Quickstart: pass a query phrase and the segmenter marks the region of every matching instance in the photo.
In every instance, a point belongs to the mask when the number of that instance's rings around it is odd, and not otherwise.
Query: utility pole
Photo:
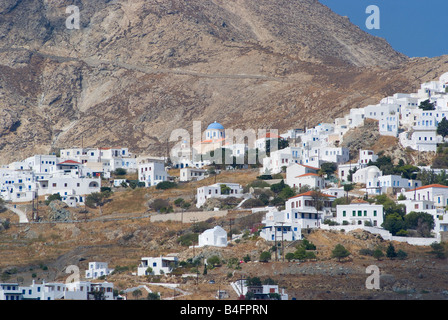
[[[274,223],[274,235],[275,251],[275,261],[278,261],[277,243],[277,238],[276,231],[277,233],[277,228]]]
[[[282,261],[284,261],[284,241],[283,234],[284,234],[283,230],[284,232],[283,228],[284,228],[283,226],[284,222],[281,222],[282,226],[282,240],[281,245],[282,249],[280,250],[282,250],[281,255],[282,253]]]
[[[194,241],[192,241],[193,245],[193,260],[195,256],[195,246]],[[192,221],[194,223],[199,220],[196,218],[191,218],[190,221]]]
[[[232,234],[231,236],[232,226],[232,221],[234,220],[233,218],[229,218],[229,230],[230,240],[232,240]]]

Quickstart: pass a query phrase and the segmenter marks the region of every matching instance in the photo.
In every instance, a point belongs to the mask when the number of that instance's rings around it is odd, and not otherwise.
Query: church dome
[[[207,128],[207,130],[224,130],[224,128],[219,122],[218,124],[215,120],[215,122],[210,124]]]

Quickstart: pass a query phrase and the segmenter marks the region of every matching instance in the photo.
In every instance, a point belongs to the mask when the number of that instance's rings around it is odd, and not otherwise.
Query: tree
[[[216,255],[214,255],[207,259],[207,263],[211,265],[213,267],[214,267],[220,264],[221,262],[220,258]]]
[[[260,254],[260,259],[258,259],[262,262],[268,262],[271,258],[271,253],[267,251],[265,251]]]
[[[375,249],[373,253],[373,257],[378,260],[381,260],[382,257],[384,257],[384,254],[382,250],[378,248],[379,249]]]
[[[405,224],[401,215],[397,213],[394,213],[386,215],[385,219],[382,225],[382,227],[392,233],[392,235],[398,235],[397,233],[402,230],[406,230]]]
[[[174,203],[176,207],[181,207],[184,202],[184,199],[183,198],[179,198],[175,200]]]
[[[261,279],[258,277],[248,277],[246,280],[246,285],[249,286],[261,286],[262,284]]]
[[[112,173],[117,176],[122,176],[127,174],[127,173],[126,169],[122,168],[118,168]]]
[[[220,190],[222,195],[228,195],[230,194],[231,188],[224,184],[221,184],[220,186]]]
[[[277,194],[281,192],[285,187],[286,185],[283,179],[278,183],[276,184],[272,184],[270,188],[271,190],[272,191]]]
[[[96,192],[89,195],[86,198],[85,204],[87,207],[94,208],[98,207],[100,211],[100,214],[102,214],[102,207],[106,202],[108,198],[112,195],[112,193],[108,191],[104,191],[106,192]]]
[[[294,258],[298,260],[305,260],[307,257],[306,253],[306,249],[303,247],[298,247],[294,253]]]
[[[421,170],[417,167],[412,165],[404,165],[396,168],[396,172],[401,174],[402,178],[411,179],[416,179],[417,175],[417,172]]]
[[[174,188],[178,185],[174,182],[168,181],[162,181],[164,182],[160,182],[156,185],[156,189],[160,189],[164,190]]]
[[[352,182],[353,180],[353,174],[357,171],[357,167],[352,168],[354,169],[349,170],[349,172],[347,176],[347,181]]]
[[[433,102],[432,104],[429,99],[426,100],[421,102],[419,106],[418,107],[423,110],[426,111],[435,110],[435,106]]]
[[[301,243],[301,246],[305,248],[307,250],[316,250],[316,246],[313,243],[306,239],[303,239]]]
[[[288,261],[290,261],[294,259],[295,257],[294,253],[290,252],[286,254],[285,257]]]
[[[46,205],[49,205],[52,201],[57,200],[62,200],[62,199],[59,193],[55,193],[57,194],[53,194],[47,197],[47,199],[45,201]]]
[[[132,292],[132,296],[137,299],[142,295],[142,294],[141,290],[137,289]]]
[[[314,188],[316,189],[312,190],[310,195],[312,199],[313,205],[316,210],[316,212],[321,211],[324,205],[325,196],[318,188]]]
[[[168,200],[157,198],[158,199],[154,199],[152,203],[149,204],[149,207],[155,211],[163,213],[172,211],[172,208]]]
[[[346,199],[348,203],[348,195],[349,191],[350,191],[354,189],[354,184],[352,183],[348,184],[344,184],[344,190],[346,193]]]
[[[448,137],[448,120],[444,117],[439,123],[437,127],[437,134],[441,135],[444,139],[447,135]]]
[[[160,297],[158,293],[150,292],[149,294],[148,292],[147,299],[148,300],[160,300]]]
[[[340,260],[341,259],[347,257],[351,254],[350,253],[343,245],[339,244],[337,244],[332,251],[332,255],[331,256],[338,259],[339,262]]]
[[[445,250],[444,246],[440,243],[435,242],[430,245],[432,249],[433,250],[429,252],[432,254],[435,254],[437,258],[441,259],[445,259],[446,257]]]
[[[435,224],[433,215],[423,212],[411,212],[404,216],[404,224],[406,229],[416,229],[420,236],[425,237],[429,237],[431,231],[434,227]]]
[[[394,247],[392,243],[390,243],[386,251],[386,256],[391,259],[395,258],[396,256],[397,258],[397,252],[396,252]]]
[[[407,253],[404,251],[400,249],[397,251],[397,255],[396,255],[398,259],[403,260],[407,258]]]
[[[336,163],[328,162],[326,162],[322,164],[320,169],[323,174],[327,175],[327,177],[328,177],[334,174],[335,170],[336,172],[338,168]]]

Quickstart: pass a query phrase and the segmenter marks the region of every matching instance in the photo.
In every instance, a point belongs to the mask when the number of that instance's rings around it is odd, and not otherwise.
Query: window
[[[346,215],[346,211],[343,211],[343,217],[347,216]]]
[[[375,216],[377,216],[377,211],[375,209],[373,212],[374,217]]]
[[[360,210],[358,210],[358,216],[362,216],[362,211]]]

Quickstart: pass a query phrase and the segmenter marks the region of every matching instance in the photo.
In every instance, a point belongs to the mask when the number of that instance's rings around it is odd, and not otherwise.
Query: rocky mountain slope
[[[215,119],[228,128],[241,129],[275,128],[279,130],[333,120],[351,108],[378,102],[382,97],[398,92],[415,92],[422,82],[435,79],[448,69],[448,57],[411,59],[393,50],[387,42],[366,33],[315,0],[231,0],[153,0],[105,1],[5,0],[0,5],[0,161],[4,163],[37,153],[47,153],[63,147],[78,145],[102,147],[120,145],[129,147],[135,153],[165,154],[165,143],[173,129],[180,128],[192,131],[193,121],[201,121],[203,129]],[[65,10],[70,5],[78,5],[80,12],[80,29],[67,30],[65,20],[69,15]]]

